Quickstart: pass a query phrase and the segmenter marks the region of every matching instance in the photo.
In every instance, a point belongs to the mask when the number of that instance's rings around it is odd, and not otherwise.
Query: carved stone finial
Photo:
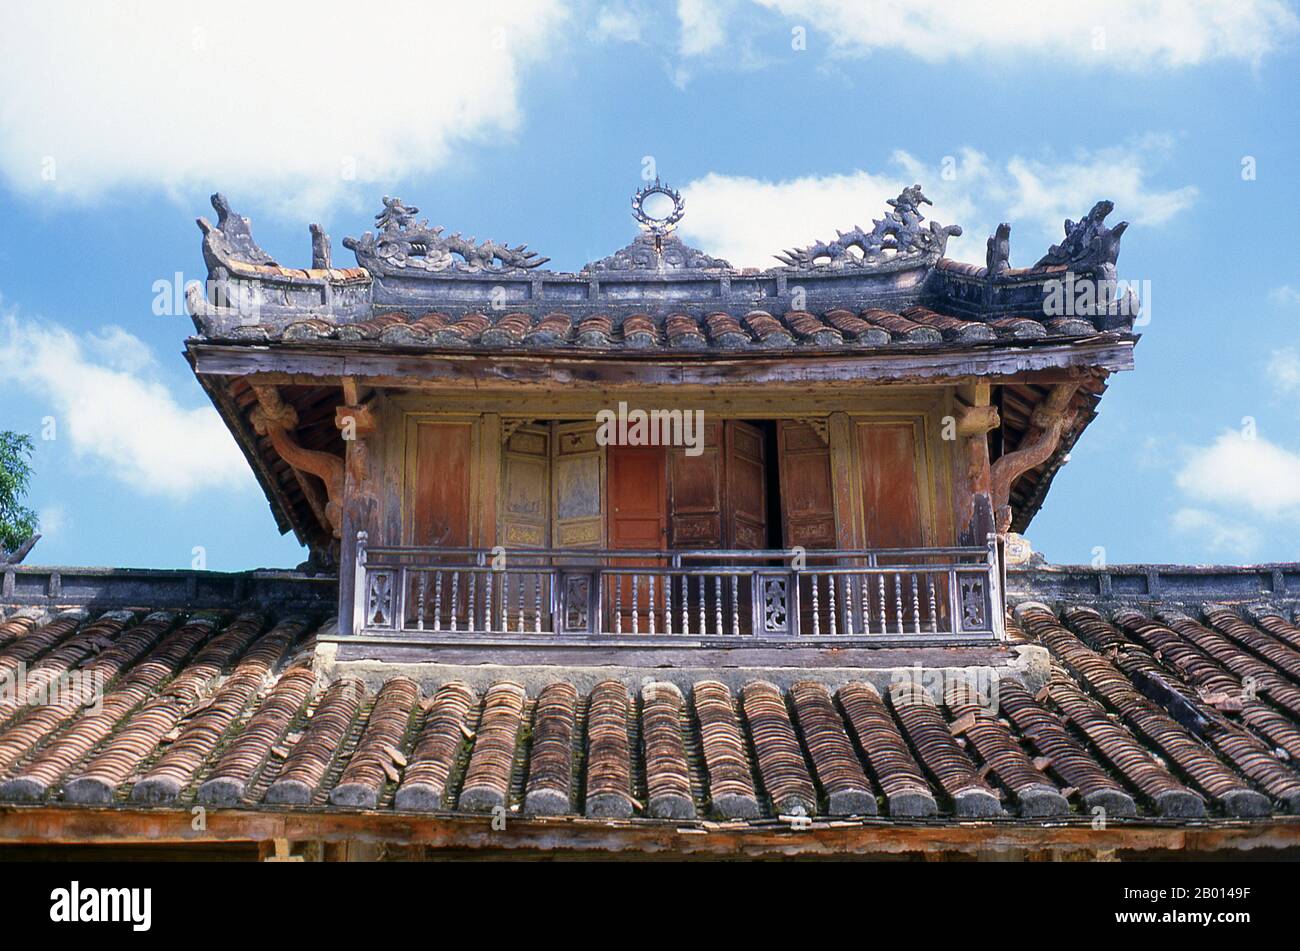
[[[997,227],[995,233],[989,237],[987,242],[986,261],[988,277],[995,277],[1010,269],[1009,260],[1009,241],[1010,227],[1009,223],[1000,223]]]
[[[1053,245],[1035,266],[1064,265],[1079,271],[1097,271],[1104,279],[1113,279],[1122,236],[1129,223],[1123,220],[1112,228],[1106,226],[1104,220],[1114,208],[1113,201],[1103,200],[1096,203],[1085,218],[1076,223],[1068,219],[1064,222],[1065,239],[1058,245]]]
[[[322,270],[331,268],[331,244],[329,236],[319,224],[312,223],[309,227],[312,238],[312,268]]]
[[[217,192],[211,196],[211,202],[219,217],[215,226],[204,217],[195,219],[204,236],[203,251],[210,270],[217,266],[227,266],[230,262],[275,266],[277,262],[260,247],[252,237],[250,220],[234,212],[223,194]]]
[[[678,191],[663,183],[657,175],[654,182],[637,190],[632,197],[633,216],[641,227],[648,233],[658,235],[666,235],[672,232],[684,215],[685,207],[684,200]],[[674,209],[665,216],[657,217],[651,215],[644,209],[644,201],[656,194],[669,198],[673,203]]]
[[[375,216],[379,234],[367,231],[359,238],[344,237],[342,245],[354,251],[359,265],[376,275],[414,275],[420,272],[468,272],[524,270],[536,268],[549,261],[522,245],[511,246],[493,241],[478,243],[474,237],[464,238],[458,233],[443,236],[443,226],[429,226],[427,220],[417,221],[418,208],[405,205],[400,198],[384,196],[382,211]]]
[[[798,268],[828,267],[833,268],[873,268],[892,262],[914,260],[920,264],[936,262],[945,253],[948,237],[962,235],[960,226],[942,226],[933,221],[922,227],[924,217],[920,211],[921,204],[932,204],[918,184],[903,189],[897,198],[886,200],[891,209],[880,219],[873,219],[873,228],[869,233],[856,225],[850,232],[837,232],[838,237],[830,242],[819,241],[804,248],[792,249],[774,256],[788,266]],[[850,252],[855,248],[860,252],[860,257]]]
[[[642,231],[630,244],[611,255],[585,265],[582,272],[659,271],[733,269],[728,261],[713,257],[688,245],[673,233],[684,215],[685,203],[680,193],[656,176],[655,181],[638,189],[631,198],[632,214]],[[653,195],[663,195],[673,201],[673,210],[666,215],[655,217],[644,208],[645,201]]]

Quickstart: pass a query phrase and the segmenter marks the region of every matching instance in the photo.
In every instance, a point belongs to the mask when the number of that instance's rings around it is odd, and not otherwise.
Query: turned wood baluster
[[[937,633],[937,605],[936,594],[933,576],[927,572],[926,577],[929,603],[930,621],[929,627],[931,633]]]
[[[501,612],[500,627],[502,633],[509,634],[509,622],[508,618],[509,600],[509,571],[503,571],[501,588],[500,607]]]
[[[649,634],[652,638],[656,633],[656,595],[655,574],[648,575],[649,627]]]
[[[534,625],[534,633],[540,635],[542,632],[542,585],[543,576],[539,573],[534,575],[535,587],[534,606],[535,610]]]
[[[631,604],[631,613],[632,633],[634,636],[639,634],[638,599],[638,592],[640,581],[640,576],[634,573],[632,577]]]
[[[901,574],[895,571],[894,578],[896,617],[896,622],[897,634],[904,634],[903,601],[901,583]]]
[[[863,575],[859,577],[859,586],[861,605],[862,631],[865,634],[870,634],[871,630],[870,626],[871,622],[870,614],[869,591],[870,575]]]
[[[525,634],[526,630],[525,626],[526,622],[525,616],[526,614],[526,575],[520,575],[519,579],[518,608],[518,615],[517,632],[521,635]]]
[[[670,636],[673,632],[673,575],[665,575],[664,588],[664,633]]]
[[[443,584],[442,571],[436,571],[435,576],[434,623],[434,632],[441,632],[442,596],[442,590]]]
[[[738,595],[739,583],[739,579],[737,575],[731,575],[731,582],[732,606],[732,630],[733,636],[740,636],[740,619]]]
[[[458,629],[458,624],[457,611],[459,592],[459,572],[454,570],[450,573],[452,578],[451,599],[449,609],[450,631],[455,634]]]
[[[615,599],[615,608],[614,612],[615,620],[615,635],[621,635],[622,631],[622,613],[621,609],[622,599],[623,575],[614,575]]]
[[[472,632],[475,630],[476,612],[477,608],[476,599],[477,573],[470,571],[468,579],[467,614],[466,625],[466,632]]]
[[[819,594],[818,596],[819,580],[818,574],[811,574],[812,613],[813,627],[813,637],[820,636]]]
[[[853,584],[853,575],[842,576],[844,586],[842,591],[843,597],[845,634],[851,638],[854,634],[853,605],[854,601]]]
[[[493,629],[493,592],[495,571],[485,574],[485,601],[483,614],[486,633],[491,633]]]
[[[714,575],[715,615],[715,634],[719,636],[724,633],[723,620],[723,602],[722,579],[720,575]]]
[[[417,630],[423,631],[425,627],[427,576],[425,572],[420,572],[417,581]]]
[[[834,574],[828,574],[827,578],[829,613],[829,632],[832,637],[837,636],[836,598],[837,576]]]
[[[911,582],[912,604],[914,617],[913,621],[914,633],[921,634],[920,604],[919,599],[919,585],[916,573],[911,573]]]
[[[885,576],[882,574],[877,576],[878,581],[878,585],[881,631],[882,635],[887,633],[887,620],[886,589]]]
[[[706,593],[707,578],[703,575],[699,575],[699,589],[698,593],[699,601],[698,607],[699,617],[699,635],[704,637],[707,633],[706,614],[707,591]]]

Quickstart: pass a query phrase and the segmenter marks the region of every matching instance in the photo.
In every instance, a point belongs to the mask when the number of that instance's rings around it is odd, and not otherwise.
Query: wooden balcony
[[[996,539],[981,547],[858,550],[638,551],[368,547],[366,533],[360,532],[355,565],[352,637],[414,644],[551,645],[720,647],[969,645],[1000,641],[1004,633],[1004,614]]]

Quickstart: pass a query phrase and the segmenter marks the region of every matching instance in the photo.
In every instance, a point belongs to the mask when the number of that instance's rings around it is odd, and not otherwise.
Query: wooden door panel
[[[500,524],[499,533],[500,542],[507,548],[549,548],[551,530],[550,437],[549,428],[525,426],[515,431],[507,441],[503,451],[499,515]]]
[[[467,422],[418,422],[413,428],[413,445],[408,450],[406,543],[418,546],[447,547],[465,547],[471,544],[471,489],[476,477],[473,462],[474,424]]]
[[[475,448],[475,427],[472,422],[412,421],[407,428],[403,541],[408,545],[437,548],[469,547],[474,544],[472,486],[476,484]],[[439,599],[430,593],[431,580],[424,576],[426,622],[432,619],[426,613],[435,609],[447,619],[454,613],[462,626],[468,617],[469,605],[467,588],[460,586],[454,599],[448,589]],[[404,593],[406,624],[419,622],[421,576],[412,576]],[[435,563],[463,563],[464,555],[439,555],[435,553],[428,559]]]
[[[727,422],[727,463],[728,507],[730,523],[725,543],[727,547],[746,550],[758,550],[767,547],[767,491],[765,451],[762,431],[756,427],[740,421]]]
[[[693,549],[713,549],[725,547],[723,504],[723,460],[719,437],[719,423],[705,425],[702,454],[689,456],[684,449],[676,448],[669,452],[671,505],[670,510],[670,544],[672,548]]]
[[[556,548],[605,548],[605,452],[596,440],[597,423],[552,423],[552,461],[553,511],[552,539]]]
[[[830,451],[828,447],[810,426],[797,420],[779,420],[778,425],[778,444],[782,509],[782,536],[785,547],[801,546],[810,549],[835,547],[837,539]]]
[[[912,422],[860,422],[857,427],[858,469],[861,480],[865,546],[871,548],[901,548],[920,547],[925,544],[917,463],[917,433]]]
[[[665,450],[661,447],[609,447],[607,454],[610,546],[615,549],[659,549],[664,546],[667,524]]]
[[[635,447],[609,446],[607,450],[607,497],[609,509],[608,530],[609,546],[616,550],[660,550],[666,547],[668,518],[667,513],[667,459],[664,447]],[[636,592],[637,610],[633,620],[633,578],[624,578],[617,580],[611,579],[607,589],[605,613],[607,628],[629,634],[634,630],[648,634],[651,625],[649,619],[650,599],[648,583],[639,581]],[[631,559],[618,562],[623,567],[661,565],[661,560],[649,558],[644,560]],[[659,584],[655,596],[655,606],[661,611],[665,592]]]

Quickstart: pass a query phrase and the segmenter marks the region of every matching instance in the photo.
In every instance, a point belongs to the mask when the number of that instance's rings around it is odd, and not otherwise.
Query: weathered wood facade
[[[1114,261],[1123,227],[1107,228],[1102,202],[1033,268],[1010,269],[1004,243],[992,242],[984,269],[943,258],[949,228],[922,224],[920,187],[907,188],[876,227],[781,255],[784,267],[742,271],[684,245],[672,232],[683,206],[678,195],[657,183],[637,194],[641,235],[627,248],[574,274],[546,271],[528,249],[445,237],[396,200],[386,200],[377,233],[346,240],[360,267],[336,270],[319,240],[310,271],[280,267],[256,246],[247,223],[217,197],[218,225],[203,223],[208,292],[189,299],[199,333],[188,345],[192,365],[246,451],[281,520],[340,574],[340,639],[394,638],[411,645],[565,643],[757,647],[783,644],[965,643],[1001,636],[997,534],[1027,523],[1062,458],[1087,423],[1109,373],[1131,367],[1133,300],[1116,292]],[[1055,316],[1042,303],[1065,274],[1097,283],[1104,307]],[[673,198],[676,210],[664,220],[642,214],[640,199],[657,190]]]

